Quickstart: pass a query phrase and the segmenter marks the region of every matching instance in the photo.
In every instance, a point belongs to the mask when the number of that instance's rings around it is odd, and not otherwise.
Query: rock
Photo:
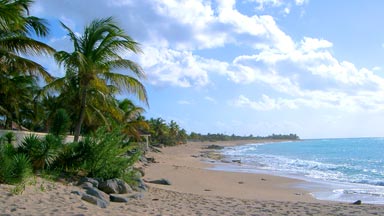
[[[224,159],[219,162],[226,163],[232,163],[229,161]]]
[[[77,195],[82,196],[83,193],[79,191],[71,191],[72,194],[76,194]]]
[[[132,192],[132,190],[128,184],[124,181],[120,179],[114,178],[116,179],[110,179],[106,181],[100,183],[98,188],[102,191],[108,194],[123,194],[127,193]]]
[[[144,168],[140,167],[139,168],[135,168],[135,170],[139,172],[142,178],[143,177],[145,176],[145,173]]]
[[[121,196],[114,194],[110,194],[110,201],[113,202],[127,202],[130,200],[128,199],[130,198]]]
[[[89,182],[85,182],[80,185],[81,188],[93,187],[95,186],[91,183]]]
[[[171,182],[169,180],[165,179],[160,179],[156,180],[148,181],[150,183],[164,185],[171,185]]]
[[[147,191],[147,189],[148,189],[146,184],[145,183],[141,178],[137,178],[136,180],[135,178],[135,182],[133,186],[132,184],[131,187],[134,191],[140,191],[138,192]]]
[[[362,201],[360,200],[358,200],[352,203],[354,205],[361,205],[362,203]]]
[[[90,187],[86,187],[88,188],[83,188],[85,189],[85,193],[89,195],[93,196],[99,199],[103,200],[108,203],[109,199],[109,196],[105,193],[104,192],[99,190],[96,188]]]
[[[139,161],[145,164],[149,163],[148,162],[146,157],[142,156],[140,156]]]
[[[224,148],[224,147],[217,145],[211,144],[213,145],[209,145],[205,148],[210,149],[220,150]]]
[[[148,162],[149,163],[157,163],[154,157],[147,157],[146,159]]]
[[[109,203],[102,199],[100,199],[94,196],[87,194],[83,194],[81,198],[83,200],[96,205],[102,208],[106,208],[109,204]]]
[[[232,162],[237,163],[241,163],[241,160],[237,159],[236,160],[232,160]]]
[[[99,182],[97,179],[86,177],[84,177],[79,180],[77,185],[84,185],[82,184],[87,182],[92,184],[94,188],[95,187],[98,188]]]
[[[136,194],[129,195],[128,198],[135,199],[140,199],[144,198],[144,194],[140,193],[136,193]]]

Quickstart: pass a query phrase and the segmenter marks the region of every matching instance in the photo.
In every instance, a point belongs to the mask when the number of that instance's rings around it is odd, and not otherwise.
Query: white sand
[[[208,164],[201,162],[201,158],[191,157],[197,155],[209,143],[190,143],[186,145],[162,149],[162,153],[150,153],[159,163],[152,164],[145,169],[146,174],[145,179],[150,180],[162,178],[168,179],[173,184],[169,186],[149,184],[150,188],[139,201],[134,199],[127,203],[111,203],[108,208],[103,209],[83,201],[76,195],[70,192],[79,188],[51,182],[37,178],[37,183],[28,186],[22,195],[13,195],[9,193],[13,186],[5,185],[0,185],[0,215],[384,215],[384,205],[353,205],[344,203],[317,201],[306,192],[290,187],[299,180],[266,175],[224,172],[207,170]],[[237,143],[222,143],[226,145],[232,145]]]

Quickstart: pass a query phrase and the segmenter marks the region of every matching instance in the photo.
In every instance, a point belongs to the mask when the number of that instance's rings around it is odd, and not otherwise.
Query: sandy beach
[[[149,153],[146,157],[153,157],[157,163],[152,163],[145,167],[145,174],[144,179],[147,181],[164,178],[170,181],[172,185],[160,185],[148,183],[149,189],[141,199],[133,199],[126,203],[111,203],[107,208],[103,209],[83,201],[76,195],[70,192],[79,189],[75,186],[67,185],[61,183],[38,179],[32,184],[27,186],[22,195],[13,195],[9,192],[13,186],[5,185],[0,185],[0,215],[384,215],[384,206],[367,204],[355,205],[344,203],[320,201],[315,199],[306,191],[292,187],[300,181],[298,180],[268,175],[236,173],[208,170],[214,163],[208,161],[204,162],[201,156],[207,150],[206,147],[212,143],[204,143],[192,142],[185,145],[164,148],[158,153]],[[244,142],[216,142],[216,145],[236,145]]]

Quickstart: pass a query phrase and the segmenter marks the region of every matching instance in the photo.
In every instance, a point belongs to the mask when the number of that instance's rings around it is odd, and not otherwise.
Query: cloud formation
[[[272,15],[258,15],[257,12],[267,7],[283,8],[287,14],[293,6],[299,7],[307,4],[306,0],[283,1],[273,0],[250,0],[245,2],[255,8],[255,14],[246,13],[241,10],[235,0],[208,1],[198,0],[167,1],[155,0],[136,1],[132,0],[94,0],[90,5],[88,1],[54,0],[42,0],[37,2],[32,12],[49,18],[58,17],[80,32],[82,26],[101,14],[106,14],[116,17],[127,32],[143,44],[144,54],[136,57],[147,73],[148,81],[151,85],[170,86],[185,88],[200,88],[212,85],[216,82],[212,77],[221,76],[226,78],[235,85],[266,85],[271,92],[262,92],[252,96],[243,93],[233,100],[234,105],[260,110],[293,109],[304,107],[320,108],[321,107],[343,109],[352,111],[361,110],[381,110],[384,92],[384,80],[368,68],[358,68],[351,62],[338,60],[332,53],[333,42],[321,38],[303,37],[300,41],[295,41],[281,29]],[[249,53],[236,56],[230,60],[219,59],[214,56],[197,54],[200,52],[224,50],[227,45],[238,51],[246,46]],[[58,39],[52,39],[52,44],[57,43]],[[254,97],[260,100],[249,99]]]

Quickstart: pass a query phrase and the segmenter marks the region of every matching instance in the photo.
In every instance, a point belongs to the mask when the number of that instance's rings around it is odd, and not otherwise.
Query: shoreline
[[[359,184],[359,183],[325,180],[324,179],[312,178],[303,174],[269,170],[267,169],[260,169],[253,165],[242,164],[240,160],[243,157],[233,157],[222,155],[212,170],[243,173],[264,174],[285,178],[299,180],[299,184],[293,185],[294,188],[303,190],[308,192],[316,201],[333,202],[352,203],[360,200],[365,203],[384,206],[384,202],[381,195],[382,193],[382,188],[374,185]],[[276,143],[276,141],[263,143],[263,144],[270,145]],[[257,144],[261,142],[254,142],[253,144]],[[281,142],[287,142],[286,140]]]
[[[149,181],[154,179],[165,178],[174,184],[170,186],[154,185],[152,186],[173,191],[201,195],[219,196],[242,199],[263,200],[288,201],[313,202],[329,202],[315,199],[309,192],[303,189],[294,186],[305,182],[301,180],[293,178],[278,176],[271,174],[249,173],[218,170],[210,169],[220,163],[219,158],[215,158],[215,155],[219,155],[215,149],[206,149],[210,145],[217,145],[222,147],[226,147],[256,143],[263,143],[282,142],[286,140],[241,140],[237,141],[211,142],[190,142],[183,145],[161,148],[162,153],[152,153],[148,156],[154,157],[158,163],[150,164],[150,166],[145,168],[146,175],[144,178]],[[205,181],[196,178],[203,175]]]
[[[130,199],[128,203],[112,203],[106,208],[101,208],[81,200],[81,197],[70,192],[78,189],[78,187],[57,182],[52,182],[42,179],[38,179],[34,186],[28,185],[22,195],[13,195],[9,192],[14,186],[0,184],[0,208],[3,215],[131,215],[135,216],[150,215],[162,216],[175,215],[260,215],[374,215],[384,215],[383,205],[373,205],[369,204],[355,205],[344,203],[316,200],[303,190],[292,188],[292,184],[297,184],[299,180],[268,175],[217,171],[206,169],[215,164],[203,162],[200,154],[209,144],[218,144],[227,146],[247,144],[247,142],[238,142],[191,143],[171,147],[161,148],[159,153],[151,152],[146,157],[153,157],[155,163],[150,163],[144,167],[144,180],[167,179],[172,185],[159,185],[147,182],[148,191],[143,193],[139,199]]]

